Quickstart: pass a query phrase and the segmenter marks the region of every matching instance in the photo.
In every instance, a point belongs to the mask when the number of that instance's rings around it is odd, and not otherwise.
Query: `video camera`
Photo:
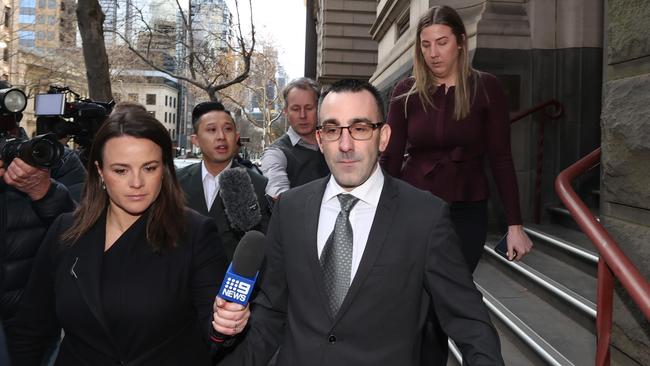
[[[14,158],[18,157],[30,165],[44,167],[48,168],[57,165],[60,161],[64,151],[63,147],[54,134],[46,134],[38,136],[30,140],[25,135],[21,136],[18,124],[22,117],[22,111],[25,109],[27,100],[26,95],[19,89],[9,87],[0,90],[0,158],[6,167],[11,163]]]
[[[80,157],[83,163],[87,163],[87,152],[91,146],[94,135],[110,113],[114,105],[114,101],[106,102],[99,102],[84,98],[67,87],[52,85],[47,93],[35,95],[35,114],[37,118],[37,134],[53,133],[59,138],[70,137],[74,138],[75,143],[79,145],[81,149]],[[67,101],[69,96],[73,96],[73,101]]]

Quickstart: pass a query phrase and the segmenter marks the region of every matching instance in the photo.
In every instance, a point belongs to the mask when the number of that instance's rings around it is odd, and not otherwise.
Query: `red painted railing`
[[[593,242],[600,254],[598,269],[597,300],[597,343],[596,366],[608,366],[610,362],[610,346],[613,308],[613,296],[614,286],[613,275],[617,278],[646,317],[650,321],[650,285],[639,272],[635,266],[621,250],[614,240],[597,220],[572,188],[571,181],[588,170],[598,166],[600,161],[601,149],[598,148],[560,173],[555,182],[555,188],[560,198],[580,228],[589,238]]]
[[[541,197],[542,173],[544,150],[544,127],[546,119],[556,119],[562,116],[564,108],[560,102],[554,99],[552,99],[538,104],[526,110],[519,112],[510,116],[510,120],[511,124],[520,120],[536,112],[540,111],[544,112],[539,120],[538,129],[538,140],[537,153],[536,174],[534,205],[534,222],[539,225],[541,218]]]

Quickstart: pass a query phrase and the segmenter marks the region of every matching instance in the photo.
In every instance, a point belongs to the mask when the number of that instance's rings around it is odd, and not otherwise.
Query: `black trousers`
[[[472,202],[456,202],[450,205],[450,216],[460,240],[461,250],[469,268],[472,274],[478,264],[483,251],[483,246],[487,236],[487,200]],[[438,318],[432,306],[430,307],[427,321],[425,325],[423,340],[422,366],[447,366],[448,350],[447,335],[442,329],[439,323]]]
[[[451,219],[455,227],[460,240],[461,249],[470,270],[473,273],[477,266],[483,252],[483,248],[487,235],[487,200],[471,202],[455,202],[450,205],[450,211]]]

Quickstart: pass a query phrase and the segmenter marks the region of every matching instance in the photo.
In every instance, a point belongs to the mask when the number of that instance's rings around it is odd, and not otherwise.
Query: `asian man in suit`
[[[421,349],[430,345],[421,344],[429,305],[433,304],[444,330],[458,345],[463,355],[465,365],[503,365],[498,337],[459,248],[457,235],[450,221],[448,204],[430,194],[384,174],[378,164],[378,156],[385,148],[390,137],[390,127],[385,124],[381,98],[377,90],[366,82],[343,80],[333,84],[320,98],[318,142],[331,172],[330,176],[285,192],[275,205],[267,237],[266,268],[252,313],[249,331],[242,344],[223,361],[224,365],[264,365],[279,347],[277,366],[292,365],[421,365]]]
[[[213,218],[216,222],[219,234],[228,259],[231,260],[237,245],[244,233],[239,227],[228,220],[220,192],[221,187],[219,177],[222,172],[231,168],[241,168],[246,169],[256,195],[261,215],[261,222],[251,229],[266,232],[270,215],[269,203],[264,192],[268,180],[257,172],[238,163],[237,159],[239,134],[236,129],[236,125],[229,111],[220,102],[210,101],[197,104],[192,112],[192,118],[194,133],[192,137],[193,144],[200,147],[203,155],[202,162],[188,166],[178,171],[178,180],[186,196],[188,206],[202,214]]]

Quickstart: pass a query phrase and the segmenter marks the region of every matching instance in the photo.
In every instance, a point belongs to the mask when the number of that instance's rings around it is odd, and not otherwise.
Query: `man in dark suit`
[[[374,87],[365,82],[343,80],[334,84],[321,97],[319,108],[320,129],[317,140],[333,175],[285,192],[275,205],[268,233],[265,273],[253,308],[249,331],[243,343],[224,361],[224,365],[264,365],[279,346],[278,365],[421,365],[421,349],[435,345],[422,345],[422,337],[429,306],[433,306],[445,331],[458,345],[463,355],[465,365],[502,365],[499,339],[458,246],[458,239],[450,221],[448,205],[432,195],[384,174],[376,162],[390,139],[390,127],[385,124],[381,98]]]
[[[231,260],[237,245],[244,233],[229,221],[224,210],[224,203],[221,198],[220,189],[229,187],[220,187],[219,174],[228,168],[241,168],[246,169],[254,188],[260,208],[262,217],[260,223],[251,229],[266,232],[270,215],[270,208],[264,192],[267,183],[267,179],[252,169],[243,166],[234,159],[238,152],[239,133],[237,132],[235,123],[230,113],[221,103],[211,101],[198,104],[193,110],[192,117],[194,132],[192,139],[193,144],[199,146],[203,155],[203,161],[186,167],[178,171],[178,179],[181,186],[186,195],[188,206],[202,214],[215,219],[222,243],[229,260]]]

